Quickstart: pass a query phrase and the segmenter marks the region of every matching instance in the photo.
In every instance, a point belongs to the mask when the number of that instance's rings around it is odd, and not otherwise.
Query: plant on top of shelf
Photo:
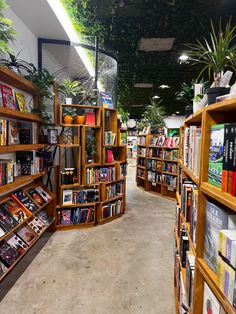
[[[14,36],[16,33],[14,29],[12,21],[9,19],[4,17],[2,11],[8,7],[6,4],[5,0],[0,0],[0,53],[4,54],[6,53],[10,53],[11,51],[10,46],[9,48],[9,43],[14,41]]]
[[[126,124],[128,123],[130,114],[123,106],[119,105],[118,108],[118,113],[122,124],[128,125]]]
[[[8,52],[8,58],[1,58],[0,61],[1,64],[14,71],[18,74],[22,76],[31,70],[31,65],[27,62],[22,59],[18,58],[22,50],[16,55],[14,53]]]
[[[86,146],[85,150],[86,148],[87,162],[90,163],[94,163],[94,159],[96,155],[97,151],[96,144],[96,138],[93,133],[93,136],[88,137],[86,140]]]
[[[76,80],[71,82],[72,81],[68,78],[63,80],[59,83],[59,92],[60,92],[64,95],[66,103],[67,104],[72,104],[72,97],[76,96],[76,95],[84,93],[83,92],[83,88],[82,90],[81,82]]]
[[[185,53],[189,56],[188,61],[192,64],[199,64],[203,66],[202,70],[200,72],[198,78],[203,74],[203,72],[208,71],[209,78],[213,74],[214,82],[213,86],[206,91],[208,95],[214,94],[212,98],[208,99],[208,104],[215,102],[215,97],[229,93],[229,88],[227,88],[222,86],[222,77],[225,69],[230,69],[235,71],[236,49],[235,39],[236,37],[236,25],[234,26],[231,25],[231,20],[230,18],[223,30],[221,20],[219,22],[219,27],[218,32],[211,21],[211,29],[210,38],[208,41],[205,37],[202,43],[198,39],[196,43],[187,45],[190,50]]]
[[[42,119],[43,123],[44,126],[48,126],[51,122],[52,117],[50,113],[47,112],[47,106],[45,103],[46,100],[52,100],[54,95],[53,90],[52,92],[51,86],[55,79],[54,75],[50,74],[46,69],[42,69],[38,70],[33,64],[29,64],[30,68],[28,70],[28,74],[24,77],[29,80],[34,84],[36,88],[36,92],[35,94],[38,98],[38,107],[33,109],[35,112],[39,114],[39,115]]]
[[[152,98],[150,101],[151,104],[147,106],[145,111],[142,116],[143,119],[144,117],[144,121],[147,121],[153,132],[158,132],[158,129],[162,128],[166,126],[164,119],[166,112],[165,114],[165,109],[161,104],[163,100],[162,99],[158,100]]]

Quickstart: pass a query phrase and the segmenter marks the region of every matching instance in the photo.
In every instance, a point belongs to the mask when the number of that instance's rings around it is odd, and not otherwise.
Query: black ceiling
[[[236,21],[236,7],[235,0],[89,0],[84,8],[84,12],[81,11],[80,6],[87,1],[81,0],[65,0],[63,1],[77,6],[77,13],[72,13],[77,15],[78,20],[82,18],[80,14],[88,14],[88,20],[84,19],[83,23],[88,32],[102,36],[105,48],[118,52],[119,58],[119,92],[123,103],[129,110],[132,116],[139,116],[145,105],[149,103],[149,98],[158,95],[162,97],[168,114],[176,113],[176,111],[184,112],[184,105],[175,100],[175,93],[179,89],[181,82],[189,82],[196,77],[198,73],[197,69],[185,64],[179,64],[178,58],[184,50],[185,44],[189,43],[208,35],[210,28],[210,20],[212,19],[217,26],[220,16],[224,22],[231,16],[234,24]],[[175,38],[174,44],[171,50],[159,52],[147,52],[138,50],[138,45],[141,38]],[[134,83],[151,83],[154,87],[147,89],[134,87]],[[160,89],[159,86],[163,84],[169,85],[171,89]]]

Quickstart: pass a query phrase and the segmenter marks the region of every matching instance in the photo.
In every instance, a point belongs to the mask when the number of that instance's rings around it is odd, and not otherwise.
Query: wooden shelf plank
[[[74,107],[84,109],[101,109],[101,107],[99,106],[92,106],[88,105],[87,107],[87,105],[73,104],[66,104],[62,103],[64,104],[60,104],[61,106],[68,107]]]
[[[162,161],[162,158],[154,157],[147,157],[145,158],[150,159],[153,160],[151,159],[155,160]]]
[[[213,292],[216,296],[226,311],[227,314],[235,314],[235,308],[230,304],[228,300],[224,294],[220,289],[217,284],[217,276],[206,263],[204,259],[202,258],[198,258],[196,262],[197,264],[197,266],[203,277],[207,283],[210,287]]]
[[[78,124],[73,124],[61,123],[61,126],[68,127],[80,127],[95,128],[100,128],[100,126],[98,125],[92,125]]]
[[[168,162],[178,163],[178,160],[164,159],[162,160]]]
[[[236,197],[231,196],[229,193],[222,192],[220,188],[214,186],[207,182],[202,182],[201,185],[201,191],[210,196],[222,204],[230,208],[231,210],[236,211]]]
[[[0,81],[2,81],[9,85],[19,89],[28,93],[32,95],[34,95],[36,91],[35,86],[29,81],[18,75],[18,74],[11,70],[1,65],[0,68]]]
[[[100,203],[100,201],[96,202],[89,203],[79,204],[73,204],[63,205],[63,204],[58,207],[59,208],[72,208],[83,207],[87,207],[94,206],[97,204],[95,203]]]
[[[137,165],[137,167],[141,169],[145,169],[145,166]]]
[[[58,144],[58,147],[65,148],[82,147],[81,146],[80,144]]]
[[[161,172],[164,174],[175,176],[178,176],[178,174],[164,171]]]
[[[32,181],[37,179],[45,175],[44,173],[40,173],[40,174],[29,176],[22,176],[16,177],[14,182],[7,184],[3,186],[0,186],[0,194],[4,194],[12,190],[16,189],[21,186],[23,185],[27,185],[28,184]]]
[[[56,225],[56,229],[62,230],[66,230],[79,229],[93,227],[95,226],[95,222],[90,222],[92,223],[85,223],[77,224],[61,225]]]
[[[145,180],[145,178],[140,176],[137,176],[137,178],[144,180]]]
[[[22,144],[18,145],[14,145],[4,146],[0,146],[0,153],[3,154],[17,151],[21,151],[36,150],[41,149],[48,146],[48,144]]]
[[[137,158],[148,158],[145,156],[137,155]]]
[[[201,123],[202,117],[203,109],[198,110],[196,113],[195,113],[191,115],[186,119],[185,119],[184,123],[187,124],[192,124]]]
[[[105,219],[102,219],[102,220],[98,222],[98,224],[102,224],[110,222],[116,219],[121,217],[122,215],[122,213],[118,214],[112,216]]]
[[[42,121],[42,120],[39,116],[29,113],[23,112],[16,110],[5,108],[0,107],[0,116],[4,117],[13,118],[20,120],[24,120],[41,123]]]
[[[184,165],[182,165],[182,169],[193,182],[198,186],[199,186],[199,178],[198,178],[194,175],[192,171],[191,171]]]
[[[223,112],[223,113],[227,111],[232,111],[232,112],[236,110],[236,98],[232,98],[232,99],[225,100],[214,104],[209,105],[211,106],[206,107],[206,111],[209,112]]]
[[[177,204],[178,203],[181,208],[181,197],[178,191],[176,193]]]
[[[118,195],[112,198],[108,199],[107,199],[101,202],[103,204],[118,200],[122,198],[123,198],[124,195]]]

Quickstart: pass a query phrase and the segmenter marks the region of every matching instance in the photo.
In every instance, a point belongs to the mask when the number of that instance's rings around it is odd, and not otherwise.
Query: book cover
[[[1,227],[7,232],[11,230],[13,228],[18,225],[18,223],[16,219],[3,207],[2,208],[0,203],[0,227]]]
[[[3,106],[6,108],[16,110],[16,108],[14,98],[13,92],[12,88],[6,85],[2,84],[1,85],[1,89],[3,102]]]
[[[34,198],[34,202],[35,200],[39,206],[43,206],[47,203],[35,189],[36,188],[31,188],[25,191],[33,200]]]
[[[2,277],[5,272],[6,272],[8,268],[0,261],[0,279]]]
[[[26,104],[25,100],[25,96],[21,93],[17,92],[15,94],[16,104],[17,104],[20,111],[23,112],[27,112]]]
[[[77,224],[81,222],[80,221],[81,208],[77,208],[73,210],[72,217],[72,222],[73,224]]]
[[[37,216],[44,224],[48,226],[52,221],[53,220],[52,217],[49,216],[46,212],[42,210],[43,211],[40,211],[37,215]]]
[[[28,246],[24,241],[15,234],[12,234],[7,240],[6,238],[7,243],[16,250],[19,254],[20,255],[21,255],[27,250]]]
[[[73,190],[63,190],[62,201],[63,205],[72,205],[73,203]]]
[[[20,128],[19,133],[19,140],[20,144],[31,144],[31,138],[32,138],[31,134],[31,130],[29,129],[23,128],[25,129]]]
[[[112,149],[107,149],[106,152],[106,163],[113,163],[114,161],[113,153]]]
[[[73,212],[69,209],[61,209],[61,224],[63,225],[67,225],[71,224],[71,212]]]
[[[209,163],[208,172],[208,182],[213,185],[221,188],[222,178],[222,171],[224,144],[224,124],[219,124],[211,126],[210,143]]]
[[[231,184],[230,193],[232,196],[236,196],[236,123],[233,123],[234,132],[233,147],[233,158],[232,167],[229,172],[229,176],[233,179],[231,179]]]
[[[22,207],[16,202],[12,199],[9,199],[4,202],[0,204],[1,208],[3,208],[8,211],[17,222],[20,223],[24,221],[29,217],[31,216],[31,212],[30,212]]]
[[[204,284],[204,291],[203,304],[203,308],[202,313],[205,314],[220,314],[220,304],[218,300],[215,296],[212,291],[209,287],[205,281]]]
[[[0,228],[0,238],[6,233],[4,229],[1,227]]]
[[[8,145],[19,145],[20,143],[20,124],[17,122],[9,121],[8,124]]]
[[[39,209],[39,206],[35,203],[28,197],[24,191],[20,190],[16,191],[10,196],[15,200],[21,205],[32,213],[33,213]]]
[[[29,245],[37,238],[37,234],[28,226],[26,225],[22,227],[17,230],[17,233],[20,238]]]
[[[221,229],[236,229],[236,215],[231,215],[223,209],[216,205],[206,200],[206,216],[205,222],[204,245],[204,257],[206,262],[211,269],[216,273],[217,271],[217,258],[219,247],[219,234]]]
[[[228,188],[228,184],[229,158],[229,150],[230,132],[230,124],[228,123],[227,122],[224,126],[224,142],[223,155],[222,174],[222,186],[221,188],[222,192],[227,192]]]
[[[28,222],[29,227],[32,229],[33,229],[34,232],[38,234],[38,235],[42,233],[46,227],[46,226],[38,217],[34,217],[33,219]]]
[[[48,192],[47,194],[47,191],[45,189],[44,190],[42,186],[39,186],[35,188],[35,189],[43,199],[47,202],[49,202],[52,198]]]
[[[85,115],[85,124],[88,125],[95,125],[95,112],[86,112]]]
[[[16,249],[9,245],[6,241],[2,241],[1,243],[0,241],[0,259],[4,264],[5,266],[9,268],[18,258],[20,255],[17,251]]]

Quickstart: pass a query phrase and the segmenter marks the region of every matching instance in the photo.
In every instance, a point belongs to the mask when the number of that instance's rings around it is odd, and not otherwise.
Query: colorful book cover
[[[215,272],[217,272],[217,259],[219,247],[219,234],[221,229],[236,229],[236,215],[231,215],[223,209],[208,201],[206,203],[206,218],[205,222],[204,245],[204,257],[206,262],[211,269]]]
[[[8,268],[0,261],[0,279],[2,277],[5,272],[6,272]]]
[[[1,227],[0,228],[0,238],[6,233],[4,229]]]
[[[72,217],[72,222],[73,224],[77,224],[80,223],[80,216],[82,208],[77,208],[73,210]]]
[[[12,88],[3,84],[1,84],[1,88],[3,103],[3,105],[5,108],[12,109],[16,110],[16,106],[15,104],[13,92]]]
[[[107,108],[113,108],[112,98],[110,94],[102,92],[100,93],[101,99],[102,107]]]
[[[16,191],[10,196],[15,200],[19,203],[19,204],[23,206],[32,213],[33,213],[39,209],[39,206],[35,203],[28,197],[24,191],[20,190]]]
[[[47,202],[49,202],[52,198],[49,193],[47,193],[45,189],[44,190],[42,186],[39,186],[35,188],[35,189],[43,199]]]
[[[28,246],[24,241],[15,234],[13,234],[6,240],[8,244],[12,247],[16,249],[19,254],[20,255],[21,255],[27,250]]]
[[[230,193],[232,196],[236,196],[236,123],[233,123],[233,130],[234,128],[233,137],[233,158],[232,167],[229,172],[229,176],[231,177],[231,184]]]
[[[106,163],[113,163],[114,161],[113,153],[112,149],[107,149],[106,152]]]
[[[39,212],[37,216],[45,225],[49,225],[52,221],[52,217],[48,216],[48,214],[44,211],[43,210]]]
[[[1,227],[7,232],[11,230],[13,228],[18,225],[18,221],[3,207],[2,208],[0,203],[0,227]]]
[[[42,206],[46,204],[47,203],[35,189],[36,188],[31,188],[25,191],[33,200],[34,198],[34,202],[35,200],[39,206]]]
[[[73,212],[69,209],[61,209],[61,224],[63,225],[67,225],[71,224],[71,212]]]
[[[228,183],[229,165],[229,150],[230,132],[230,124],[228,123],[227,122],[224,126],[224,142],[223,155],[222,174],[222,188],[221,188],[223,192],[227,192],[228,188]]]
[[[42,233],[46,227],[46,226],[38,217],[34,217],[33,219],[28,222],[29,227],[32,229],[33,229],[34,232],[38,234],[38,235]]]
[[[63,205],[72,205],[73,203],[73,190],[63,190],[63,195],[62,197]]]
[[[12,199],[8,199],[8,200],[2,203],[1,204],[1,208],[3,208],[9,212],[18,223],[20,223],[24,221],[29,217],[31,216],[31,212],[30,212],[22,207],[15,201]]]
[[[15,95],[16,100],[16,104],[18,105],[20,111],[25,112],[27,112],[26,104],[25,100],[25,96],[22,94],[18,92],[16,92]]]
[[[27,225],[23,226],[24,227],[18,229],[17,232],[18,236],[25,242],[29,245],[37,238],[37,234],[28,226]]]
[[[8,124],[8,145],[19,145],[20,143],[20,124],[17,122],[9,121]]]
[[[0,259],[4,264],[5,266],[9,268],[18,258],[20,255],[16,249],[9,245],[6,241],[2,241],[1,243],[0,241]]]
[[[93,112],[86,112],[85,115],[85,124],[88,125],[95,125],[95,113]]]
[[[204,292],[203,303],[203,307],[202,314],[220,314],[220,304],[218,300],[209,287],[205,281],[204,283]]]
[[[209,163],[208,172],[208,182],[213,185],[221,188],[222,178],[223,153],[224,149],[224,124],[219,124],[211,126],[210,143]]]

